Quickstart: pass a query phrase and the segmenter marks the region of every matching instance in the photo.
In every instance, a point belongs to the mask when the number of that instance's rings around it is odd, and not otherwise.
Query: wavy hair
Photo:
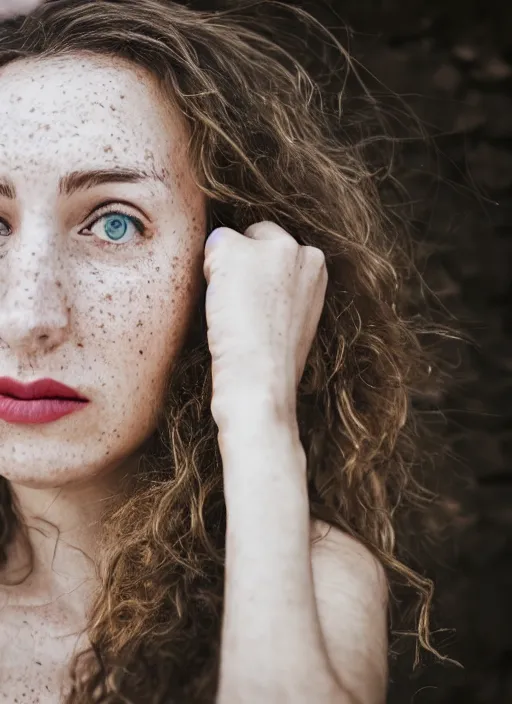
[[[344,530],[362,542],[383,564],[391,581],[412,586],[419,596],[416,627],[419,643],[430,650],[428,617],[433,585],[404,563],[396,537],[395,512],[423,496],[412,471],[418,459],[420,417],[410,400],[435,378],[436,356],[422,341],[424,335],[442,334],[446,329],[419,315],[407,316],[407,283],[419,276],[406,227],[382,203],[379,172],[366,156],[365,140],[357,138],[357,129],[344,129],[345,109],[343,90],[329,103],[319,83],[290,50],[274,40],[269,11],[277,8],[320,34],[342,59],[340,75],[354,69],[350,57],[331,32],[305,10],[266,0],[217,11],[200,11],[166,0],[47,0],[35,12],[0,24],[0,66],[23,59],[37,60],[81,52],[126,58],[156,76],[164,99],[181,111],[190,126],[189,156],[197,185],[207,197],[209,229],[222,224],[241,231],[257,220],[275,220],[301,244],[319,247],[325,253],[329,277],[324,309],[298,392],[298,416],[301,439],[307,455],[310,514]],[[100,583],[85,628],[91,645],[72,661],[66,704],[183,702],[212,704],[217,686],[222,609],[226,514],[223,492],[221,459],[210,409],[212,382],[202,295],[185,344],[171,375],[159,427],[146,446],[131,496],[104,514],[99,566]],[[7,480],[0,478],[0,559],[4,564],[16,528],[23,530]]]

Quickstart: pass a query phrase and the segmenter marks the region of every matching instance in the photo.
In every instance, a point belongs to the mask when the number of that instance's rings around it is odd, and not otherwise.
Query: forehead
[[[31,165],[41,175],[41,169],[69,168],[71,163],[93,167],[127,163],[164,170],[175,150],[184,145],[186,128],[183,116],[163,98],[153,77],[141,68],[122,59],[79,54],[70,56],[39,60],[23,60],[11,63],[0,70],[0,169],[29,170]]]

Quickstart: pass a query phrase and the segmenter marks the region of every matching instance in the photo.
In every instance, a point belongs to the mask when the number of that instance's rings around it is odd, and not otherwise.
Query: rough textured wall
[[[424,273],[429,284],[441,294],[443,302],[473,336],[479,347],[461,350],[457,345],[446,346],[447,356],[460,353],[460,363],[438,404],[447,419],[443,429],[456,455],[438,458],[439,489],[462,506],[462,514],[445,533],[443,542],[424,553],[423,562],[436,583],[435,627],[449,629],[436,634],[436,646],[465,665],[464,670],[427,661],[410,677],[410,658],[395,659],[389,701],[393,703],[509,704],[512,700],[512,473],[510,465],[512,437],[512,4],[503,2],[471,3],[449,2],[398,2],[373,4],[355,3],[338,6],[339,13],[355,28],[352,50],[381,81],[405,98],[435,137],[436,157],[425,167],[424,153],[415,146],[404,151],[404,165],[410,196],[425,204],[417,208],[418,232],[424,238],[446,243],[446,252],[433,257]],[[465,369],[464,382],[456,381],[456,371]]]
[[[495,0],[486,3],[415,1],[362,2],[345,0],[330,3],[338,18],[323,3],[305,6],[334,28],[345,45],[388,88],[404,97],[434,139],[428,152],[415,140],[402,148],[401,177],[414,204],[415,231],[420,241],[442,243],[444,250],[430,258],[424,272],[427,282],[475,340],[475,347],[446,342],[445,352],[454,374],[445,381],[443,395],[433,400],[444,415],[439,417],[440,428],[453,451],[435,458],[435,486],[455,510],[441,537],[433,534],[431,547],[426,539],[419,559],[437,586],[434,613],[435,644],[443,653],[463,663],[464,669],[426,659],[412,675],[410,651],[399,647],[391,670],[392,680],[389,698],[390,704],[511,704],[512,696],[512,366],[512,3]],[[409,120],[405,113],[402,117],[405,135]],[[348,24],[352,33],[342,27],[342,21]]]
[[[439,406],[447,418],[443,431],[450,440],[456,456],[440,457],[435,469],[440,472],[439,489],[462,505],[462,514],[445,533],[444,541],[424,554],[424,563],[436,583],[435,626],[447,629],[436,636],[436,646],[465,665],[464,670],[428,661],[410,678],[410,659],[398,658],[392,671],[393,679],[389,699],[391,703],[509,704],[512,700],[512,474],[510,465],[512,439],[512,4],[507,2],[467,3],[441,2],[353,3],[357,8],[339,6],[339,12],[354,26],[353,50],[382,82],[405,97],[434,136],[438,153],[427,169],[415,145],[404,153],[404,168],[409,170],[410,197],[425,202],[418,210],[420,236],[446,243],[446,252],[433,258],[425,271],[427,282],[442,295],[444,303],[472,334],[479,347],[462,350],[456,345],[446,346],[447,356],[460,353],[460,366],[454,369],[454,383],[447,382]],[[465,369],[464,382],[457,382],[457,370]]]

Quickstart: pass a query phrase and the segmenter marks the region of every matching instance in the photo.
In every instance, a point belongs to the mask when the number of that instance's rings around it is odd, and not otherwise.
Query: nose
[[[62,281],[62,262],[58,252],[39,238],[37,242],[17,243],[17,247],[12,247],[0,263],[0,347],[7,347],[18,354],[31,355],[48,352],[59,346],[67,337],[69,326],[69,310]]]

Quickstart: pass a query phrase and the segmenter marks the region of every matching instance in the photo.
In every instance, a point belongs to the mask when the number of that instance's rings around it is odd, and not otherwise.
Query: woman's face
[[[88,480],[115,467],[135,452],[153,431],[168,372],[181,346],[200,290],[206,221],[206,198],[192,181],[186,157],[187,128],[182,117],[163,102],[151,76],[122,60],[78,54],[72,57],[13,62],[0,70],[0,377],[10,377],[25,383],[48,377],[73,388],[90,401],[77,411],[53,421],[40,423],[12,422],[0,418],[0,474],[18,484],[35,487],[54,487]],[[141,173],[135,179],[114,174],[120,170]],[[85,177],[87,172],[98,172],[102,180]]]

